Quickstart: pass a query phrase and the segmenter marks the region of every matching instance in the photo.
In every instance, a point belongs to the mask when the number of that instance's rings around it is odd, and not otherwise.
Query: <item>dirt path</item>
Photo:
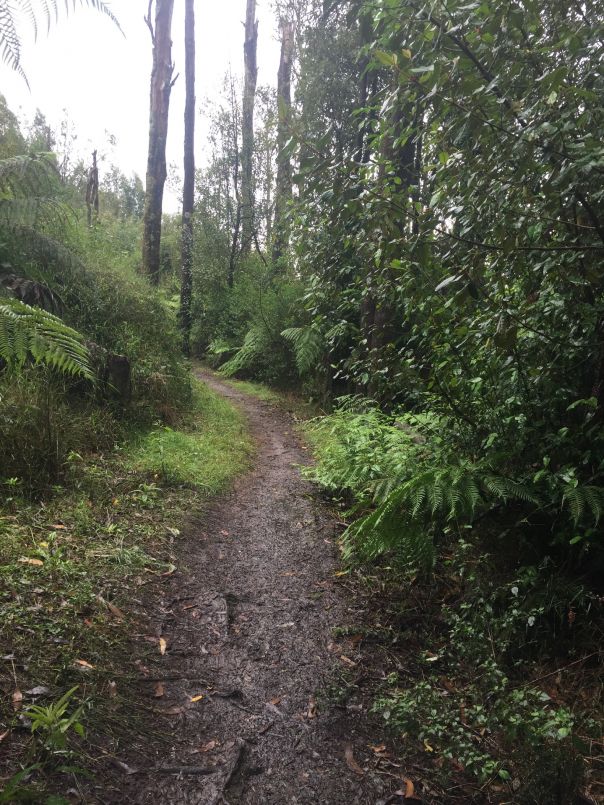
[[[244,410],[259,448],[254,469],[239,481],[233,491],[215,504],[188,536],[184,561],[190,574],[166,595],[164,620],[156,627],[167,643],[158,709],[170,716],[174,743],[149,772],[129,777],[123,800],[139,803],[195,803],[200,805],[286,803],[377,803],[399,786],[371,770],[369,745],[383,738],[359,705],[338,706],[324,694],[340,672],[355,668],[355,641],[334,638],[333,627],[357,622],[357,607],[334,577],[337,565],[334,541],[337,526],[295,467],[306,460],[287,416],[268,404],[241,393],[210,375],[202,376],[208,385]]]

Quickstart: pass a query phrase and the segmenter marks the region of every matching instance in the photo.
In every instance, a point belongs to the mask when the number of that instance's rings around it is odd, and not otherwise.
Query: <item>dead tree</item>
[[[286,219],[287,208],[292,196],[292,178],[291,161],[287,148],[288,139],[290,135],[291,107],[291,77],[294,46],[294,26],[291,21],[281,20],[281,49],[278,76],[277,98],[278,108],[277,157],[277,177],[275,195],[275,212],[274,235],[272,254],[273,264],[277,263],[287,248],[289,242]]]
[[[97,161],[97,150],[94,150],[92,156],[92,164],[88,174],[86,194],[87,218],[88,227],[92,228],[93,224],[98,220],[99,210],[99,179]]]
[[[242,152],[241,163],[242,167],[241,186],[241,251],[244,256],[250,253],[254,235],[254,187],[253,166],[254,144],[254,109],[257,78],[257,54],[258,22],[256,18],[256,0],[247,0],[245,27],[244,56],[244,67],[245,71],[242,110]]]
[[[193,248],[193,220],[195,167],[194,144],[195,118],[195,29],[194,0],[185,0],[185,69],[186,95],[184,121],[185,128],[184,139],[184,174],[182,220],[180,321],[183,339],[183,350],[186,356],[190,354],[191,310]]]
[[[153,284],[158,284],[160,277],[160,251],[162,208],[164,186],[167,174],[166,163],[166,147],[170,96],[173,83],[173,66],[171,58],[171,25],[174,0],[156,0],[154,25],[151,20],[153,0],[149,0],[148,14],[145,19],[151,34],[153,53],[150,95],[149,144],[146,180],[146,190],[143,223],[143,271]]]

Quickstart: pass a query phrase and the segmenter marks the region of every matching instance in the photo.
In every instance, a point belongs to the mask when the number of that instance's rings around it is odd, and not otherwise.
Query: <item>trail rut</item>
[[[380,741],[379,727],[358,706],[338,706],[326,693],[342,673],[355,674],[355,642],[334,637],[333,627],[356,622],[359,606],[333,575],[338,569],[335,541],[339,528],[310,485],[301,478],[298,466],[308,461],[286,414],[204,373],[201,379],[244,411],[258,447],[254,467],[190,529],[181,561],[187,565],[186,576],[168,590],[156,628],[168,646],[162,661],[162,695],[156,708],[170,720],[173,741],[144,773],[127,777],[122,801],[203,805],[285,803],[377,803],[401,785],[378,774],[371,765],[371,744]]]

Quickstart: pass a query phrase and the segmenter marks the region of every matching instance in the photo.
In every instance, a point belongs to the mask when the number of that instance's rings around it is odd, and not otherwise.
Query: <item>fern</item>
[[[33,29],[35,37],[38,31],[38,19],[40,15],[45,17],[48,29],[52,22],[58,20],[60,7],[64,6],[66,12],[70,12],[70,7],[75,9],[78,4],[77,0],[38,0],[34,2],[30,0],[0,0],[0,47],[1,57],[5,64],[18,73],[27,83],[27,79],[21,64],[21,36],[19,32],[19,19],[25,17]],[[79,6],[87,6],[107,16],[121,30],[117,19],[106,3],[101,0],[79,0]]]
[[[231,377],[252,365],[256,357],[262,353],[265,347],[266,337],[260,326],[254,326],[248,332],[245,337],[242,345],[232,358],[231,358],[220,367],[219,372],[227,377]]]
[[[381,554],[392,551],[405,561],[429,570],[434,559],[433,526],[443,526],[449,521],[471,522],[479,508],[484,508],[496,501],[506,502],[512,499],[539,504],[539,499],[532,489],[517,482],[494,474],[480,465],[467,463],[439,468],[431,468],[416,474],[393,490],[375,510],[349,527],[343,536],[345,558],[350,559],[355,555],[369,560]],[[600,508],[604,508],[604,490],[599,502]],[[596,496],[592,494],[588,499],[596,506]]]
[[[572,519],[576,526],[588,511],[596,525],[598,523],[604,510],[604,488],[592,485],[581,485],[574,487],[567,487],[564,492],[563,499],[563,504],[569,508]]]
[[[90,364],[88,351],[79,333],[66,325],[57,317],[47,311],[36,308],[14,299],[0,300],[0,358],[10,366],[22,366],[28,358],[44,363],[68,375],[79,376],[92,380],[94,376]]]
[[[298,371],[301,376],[311,373],[315,369],[323,354],[325,347],[324,340],[320,332],[315,327],[310,326],[306,327],[299,327],[286,329],[281,332],[282,337],[291,345],[294,351]]]

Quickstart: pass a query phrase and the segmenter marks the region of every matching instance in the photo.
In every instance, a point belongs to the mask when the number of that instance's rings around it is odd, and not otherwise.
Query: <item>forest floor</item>
[[[301,475],[298,467],[309,459],[295,435],[292,418],[266,400],[257,399],[203,370],[201,379],[243,411],[258,449],[253,468],[184,530],[180,545],[181,569],[164,586],[148,627],[159,639],[162,652],[151,669],[145,666],[147,695],[156,700],[160,728],[169,741],[156,742],[141,734],[120,760],[124,774],[118,790],[98,790],[101,802],[220,804],[224,803],[390,803],[414,801],[411,782],[405,780],[406,773],[386,750],[383,723],[369,715],[362,691],[362,680],[380,671],[363,665],[361,635],[350,635],[347,626],[364,622],[363,598],[355,596],[340,573],[336,543],[341,525]]]

